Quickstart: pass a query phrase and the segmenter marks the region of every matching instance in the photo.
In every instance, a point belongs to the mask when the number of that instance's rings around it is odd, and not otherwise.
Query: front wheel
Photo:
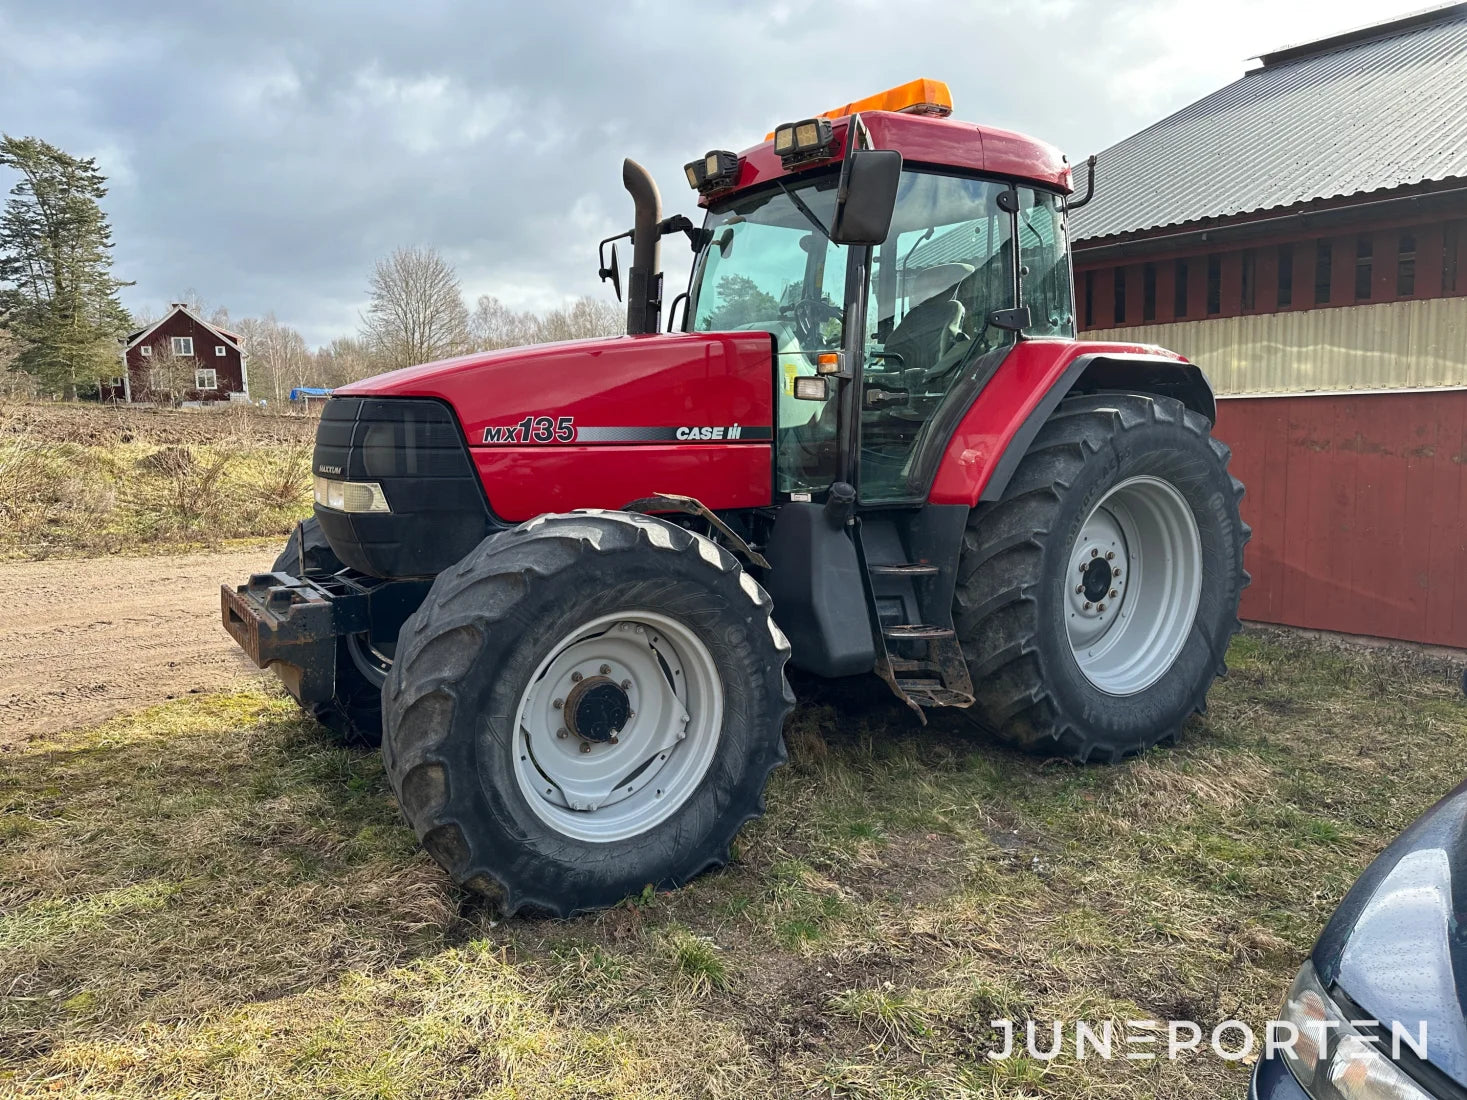
[[[490,539],[435,581],[426,601],[404,626],[384,694],[384,759],[402,810],[428,850],[458,881],[496,896],[506,913],[527,906],[561,915],[607,906],[648,886],[674,886],[726,861],[737,829],[760,812],[768,773],[784,759],[782,724],[794,701],[783,672],[790,648],[771,618],[771,600],[729,553],[702,536],[650,517],[615,511],[545,516]]]
[[[1239,623],[1236,610],[1247,579],[1242,556],[1250,532],[1238,513],[1244,487],[1227,472],[1228,449],[1210,436],[1209,421],[1170,398],[1136,393],[1074,397],[1061,404],[1027,451],[1000,501],[973,511],[964,540],[954,616],[975,689],[975,718],[1007,740],[1030,750],[1082,760],[1117,760],[1176,736],[1186,718],[1202,709],[1212,680],[1225,669],[1226,648]]]

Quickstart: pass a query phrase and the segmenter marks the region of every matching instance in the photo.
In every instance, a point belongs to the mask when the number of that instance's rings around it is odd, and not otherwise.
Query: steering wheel
[[[843,310],[820,299],[806,298],[779,309],[782,315],[792,316],[796,333],[802,347],[809,347],[815,345],[823,345],[820,329],[824,321],[843,317]]]

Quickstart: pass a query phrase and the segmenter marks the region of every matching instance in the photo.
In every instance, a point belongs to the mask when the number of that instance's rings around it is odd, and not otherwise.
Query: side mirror
[[[842,177],[830,239],[835,244],[878,245],[885,240],[889,232],[896,201],[902,166],[902,156],[897,150],[863,149],[850,152],[843,166]]]
[[[609,266],[605,266],[604,251],[601,256],[603,265],[599,269],[598,274],[601,280],[611,282],[618,302],[622,301],[619,267],[616,245],[611,243],[611,257]]]

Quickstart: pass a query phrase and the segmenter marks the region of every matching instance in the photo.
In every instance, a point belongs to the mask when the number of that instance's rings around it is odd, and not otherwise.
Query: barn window
[[[1314,301],[1316,305],[1328,304],[1330,299],[1332,276],[1332,243],[1327,240],[1319,240],[1316,245],[1316,256],[1314,286]]]
[[[175,336],[171,338],[171,344],[172,354],[176,356],[191,356],[194,354],[193,337],[183,337]]]
[[[1254,250],[1248,248],[1242,252],[1241,263],[1241,308],[1245,311],[1252,311],[1255,307],[1256,263]]]
[[[1215,314],[1220,313],[1221,256],[1217,254],[1212,254],[1207,257],[1207,264],[1206,309],[1208,314]]]
[[[214,353],[216,357],[224,357],[226,354],[226,350],[225,345],[216,345]]]
[[[217,389],[217,378],[216,371],[212,368],[200,368],[195,371],[195,388],[201,390],[212,390]]]
[[[139,350],[141,355],[144,357],[151,357],[153,349],[150,345],[142,345]]]
[[[118,389],[123,388],[124,382],[121,377],[114,377],[110,383],[110,387]]]
[[[1398,297],[1411,297],[1415,290],[1415,272],[1416,246],[1414,234],[1406,232],[1399,235],[1398,244],[1396,291]]]
[[[1289,244],[1279,246],[1277,260],[1278,283],[1277,288],[1277,306],[1281,309],[1291,307],[1292,303],[1293,279],[1293,246]]]
[[[1126,309],[1126,288],[1125,269],[1118,267],[1114,273],[1114,302],[1113,317],[1115,325],[1121,325],[1125,323]]]
[[[1153,321],[1156,317],[1156,269],[1154,263],[1146,263],[1143,269],[1143,321]]]
[[[1174,289],[1174,316],[1179,319],[1186,317],[1188,308],[1188,260],[1180,259],[1175,262]]]
[[[1373,247],[1371,238],[1363,235],[1357,238],[1356,247],[1356,261],[1354,295],[1357,300],[1363,300],[1371,298],[1372,282]]]

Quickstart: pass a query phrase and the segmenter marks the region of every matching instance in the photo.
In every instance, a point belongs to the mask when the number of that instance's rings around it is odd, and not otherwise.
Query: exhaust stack
[[[631,335],[657,333],[660,328],[662,297],[662,273],[660,269],[660,245],[659,224],[661,220],[660,194],[654,180],[644,168],[631,159],[625,159],[623,170],[623,183],[634,201],[635,215],[632,237],[633,258],[629,273],[627,303],[627,332]]]

